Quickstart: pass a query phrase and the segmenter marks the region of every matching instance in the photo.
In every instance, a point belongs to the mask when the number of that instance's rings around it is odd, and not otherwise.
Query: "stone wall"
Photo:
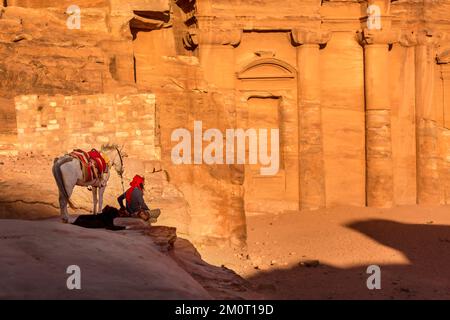
[[[160,160],[161,156],[158,125],[156,121],[156,107],[154,94],[140,94],[123,96],[119,95],[102,94],[100,95],[56,96],[45,96],[29,95],[19,96],[15,99],[17,123],[18,143],[18,151],[52,154],[65,152],[76,148],[87,149],[104,144],[113,143],[123,146],[129,156],[143,160]]]
[[[16,117],[14,105],[14,101],[12,99],[8,99],[0,98],[0,123],[1,121],[2,125],[0,128],[0,134],[13,134],[13,135],[17,134],[16,125]]]
[[[17,155],[17,130],[16,115],[14,103],[13,99],[0,98],[0,155]]]

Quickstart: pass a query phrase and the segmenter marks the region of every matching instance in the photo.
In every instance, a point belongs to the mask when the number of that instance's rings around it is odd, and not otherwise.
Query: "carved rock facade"
[[[189,231],[194,240],[241,244],[245,242],[245,216],[251,213],[322,208],[340,205],[386,207],[395,205],[446,204],[450,202],[450,66],[450,1],[328,0],[279,1],[195,0],[126,1],[106,0],[78,1],[81,11],[81,30],[68,30],[66,25],[68,1],[37,1],[7,0],[0,12],[0,119],[0,148],[3,153],[21,152],[23,148],[17,138],[14,97],[21,95],[49,95],[154,94],[156,102],[153,137],[158,136],[158,159],[189,204]],[[274,176],[261,176],[256,165],[174,165],[171,160],[171,133],[178,128],[192,129],[194,120],[203,121],[203,129],[216,128],[224,132],[228,128],[277,128],[280,133],[280,171]],[[118,136],[119,144],[127,139]]]

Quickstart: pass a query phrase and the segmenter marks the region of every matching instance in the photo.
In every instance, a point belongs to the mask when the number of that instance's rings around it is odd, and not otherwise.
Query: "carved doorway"
[[[282,100],[278,97],[250,97],[247,102],[248,112],[247,125],[247,129],[255,129],[258,135],[261,129],[267,130],[267,155],[271,155],[278,151],[278,172],[274,175],[262,175],[260,170],[262,166],[260,162],[256,164],[246,164],[244,186],[245,193],[244,197],[245,209],[246,212],[264,212],[267,207],[267,202],[271,200],[278,201],[284,197],[285,189],[285,172],[281,166],[282,160],[280,156],[282,148],[280,143],[278,143],[278,150],[272,150],[271,146],[272,144],[270,132],[273,129],[280,131],[281,115],[280,109]],[[258,153],[261,145],[258,145],[258,150],[249,150],[247,145],[247,153],[253,152]],[[260,160],[260,156],[256,154],[256,158]],[[258,143],[262,137],[258,136]]]
[[[244,191],[244,205],[246,214],[275,213],[287,210],[297,210],[299,201],[298,180],[298,119],[297,96],[297,72],[292,66],[285,62],[275,58],[256,58],[241,69],[237,74],[237,87],[239,93],[237,97],[237,124],[239,128],[250,129],[268,129],[267,155],[271,155],[270,142],[270,129],[279,129],[279,157],[278,172],[273,175],[261,175],[260,167],[269,167],[259,163],[255,165],[246,163],[245,168]]]

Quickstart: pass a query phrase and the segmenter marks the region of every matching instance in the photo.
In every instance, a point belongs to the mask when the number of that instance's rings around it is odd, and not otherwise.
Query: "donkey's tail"
[[[70,208],[75,209],[77,208],[75,206],[68,195],[67,191],[65,187],[63,176],[62,177],[61,165],[72,160],[71,158],[67,157],[62,160],[63,161],[59,161],[58,162],[59,158],[55,158],[54,163],[52,169],[53,175],[57,184],[59,192],[64,196],[67,201]]]

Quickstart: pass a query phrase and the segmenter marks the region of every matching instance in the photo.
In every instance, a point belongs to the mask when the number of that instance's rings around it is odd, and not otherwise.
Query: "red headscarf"
[[[131,186],[126,192],[126,199],[127,203],[131,203],[131,199],[132,193],[135,188],[139,188],[141,191],[143,190],[144,178],[138,175],[135,175],[132,181],[130,182],[130,186]]]

